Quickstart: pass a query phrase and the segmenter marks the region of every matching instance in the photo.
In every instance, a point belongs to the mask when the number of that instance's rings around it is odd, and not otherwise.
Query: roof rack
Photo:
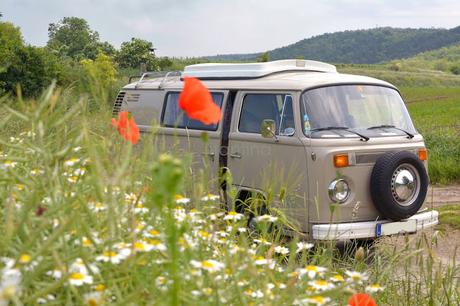
[[[182,74],[182,72],[180,71],[172,71],[164,72],[166,71],[162,71],[158,72],[145,72],[140,76],[132,76],[128,79],[130,83],[133,78],[140,77],[135,86],[135,88],[137,88],[139,84],[143,82],[146,78],[158,78],[156,79],[162,78],[158,87],[161,88],[165,85],[164,84],[170,80],[170,78],[179,76],[179,78]]]
[[[257,63],[240,63],[236,64],[218,63],[210,63],[190,65],[185,67],[182,77],[195,77],[201,79],[247,79],[264,77],[273,73],[307,71],[314,72],[337,73],[336,67],[333,65],[317,61],[289,59],[290,60],[281,60],[269,62]]]

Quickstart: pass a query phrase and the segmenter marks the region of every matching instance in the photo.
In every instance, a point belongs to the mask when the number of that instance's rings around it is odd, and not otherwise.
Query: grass
[[[440,224],[444,226],[448,226],[455,229],[460,230],[460,204],[452,204],[448,205],[444,205],[436,209],[438,210],[440,214],[439,219],[440,217]]]
[[[408,104],[408,108],[417,130],[424,135],[426,144],[429,151],[429,171],[431,183],[450,184],[460,182],[460,88],[405,88],[403,87],[401,91],[405,99]]]
[[[424,258],[434,242],[425,237],[415,248],[406,246],[376,252],[372,265],[367,265],[362,255],[338,260],[332,244],[316,245],[301,244],[297,238],[283,239],[277,229],[283,226],[280,218],[264,219],[276,225],[275,229],[262,221],[257,231],[249,232],[246,227],[247,217],[236,212],[225,212],[218,196],[208,195],[212,182],[205,171],[197,173],[192,179],[189,174],[188,156],[174,156],[157,151],[155,135],[143,135],[140,144],[134,147],[123,140],[111,126],[109,111],[88,113],[87,101],[75,99],[72,95],[50,89],[38,100],[16,104],[15,109],[4,109],[0,130],[4,131],[0,137],[0,220],[0,232],[4,235],[0,241],[0,304],[28,305],[45,302],[50,305],[86,304],[91,305],[110,304],[213,305],[220,304],[243,305],[307,305],[309,301],[326,301],[344,306],[352,293],[368,291],[380,305],[445,305],[460,298],[459,270],[452,266],[438,266],[432,257]],[[402,269],[395,274],[395,267]]]

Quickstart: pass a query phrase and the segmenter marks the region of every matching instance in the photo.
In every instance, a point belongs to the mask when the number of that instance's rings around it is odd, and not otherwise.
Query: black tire
[[[376,208],[383,217],[396,221],[408,218],[416,213],[422,205],[426,196],[429,179],[423,164],[416,155],[406,151],[390,152],[380,157],[376,162],[371,175],[370,185],[371,197]],[[414,178],[414,184],[408,185],[398,185],[398,178],[402,178],[406,183],[411,174]],[[397,186],[403,186],[400,190]],[[406,195],[409,198],[405,199]],[[411,186],[407,188],[404,186]]]

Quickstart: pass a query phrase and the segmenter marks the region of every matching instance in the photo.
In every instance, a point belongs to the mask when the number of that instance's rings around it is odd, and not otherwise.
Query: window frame
[[[411,122],[414,127],[415,134],[419,134],[419,133],[414,124],[412,117],[409,112],[407,108],[407,103],[398,88],[390,84],[386,84],[367,82],[345,82],[341,83],[335,83],[312,86],[304,89],[300,91],[298,107],[299,107],[299,112],[298,116],[300,120],[300,125],[301,135],[308,139],[325,139],[320,137],[311,137],[311,134],[306,134],[303,126],[304,122],[302,117],[303,111],[302,98],[304,94],[312,90],[330,87],[341,86],[360,86],[358,85],[367,86],[376,86],[391,89],[397,92],[401,99],[409,114],[409,118]],[[336,137],[328,137],[328,139],[341,139],[344,137],[338,136]],[[393,137],[391,136],[378,136],[381,137]]]
[[[219,121],[214,129],[210,128],[202,129],[204,128],[199,128],[184,126],[178,126],[166,124],[164,122],[164,118],[166,111],[167,106],[169,97],[172,94],[179,94],[180,96],[181,91],[179,90],[174,90],[166,92],[163,103],[160,120],[160,126],[166,128],[170,128],[184,130],[192,130],[199,131],[214,132],[218,131],[222,120],[219,120]],[[220,95],[222,97],[222,101],[220,107],[221,111],[223,111],[226,95],[224,91],[216,91],[210,90],[211,95],[216,94]]]
[[[243,92],[242,97],[240,97],[240,101],[238,109],[238,120],[236,123],[236,130],[238,133],[254,135],[261,135],[261,133],[257,133],[242,131],[240,129],[241,118],[243,113],[243,108],[245,100],[248,95],[278,95],[291,96],[292,103],[291,104],[291,108],[293,116],[294,122],[294,133],[291,135],[275,135],[278,137],[289,137],[287,138],[295,137],[297,133],[295,109],[295,94],[291,91],[287,90],[285,91],[276,91],[264,92],[260,91],[254,92],[248,91],[250,92]]]

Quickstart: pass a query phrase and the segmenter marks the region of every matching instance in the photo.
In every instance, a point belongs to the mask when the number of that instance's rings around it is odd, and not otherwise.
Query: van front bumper
[[[394,222],[386,220],[346,223],[322,224],[317,224],[312,226],[312,238],[316,240],[342,240],[368,238],[374,238],[388,235],[413,232],[429,228],[438,224],[438,218],[439,214],[437,210],[432,210],[419,213],[399,222]],[[387,224],[383,228],[387,230],[382,231],[383,224]]]

